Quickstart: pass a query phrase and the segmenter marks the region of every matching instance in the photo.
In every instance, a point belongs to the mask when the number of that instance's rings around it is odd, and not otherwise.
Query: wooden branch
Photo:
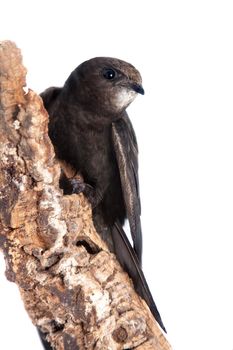
[[[93,226],[90,206],[82,194],[64,195],[59,187],[60,166],[55,158],[53,148],[47,133],[48,129],[48,116],[40,97],[31,90],[24,92],[26,70],[23,66],[20,52],[11,41],[0,42],[0,207],[0,246],[4,253],[7,265],[6,275],[9,280],[17,283],[26,309],[34,324],[44,332],[48,333],[47,337],[55,350],[96,349],[125,349],[134,348],[140,350],[154,349],[159,350],[172,349],[155,321],[146,304],[135,292],[131,281],[95,230]]]

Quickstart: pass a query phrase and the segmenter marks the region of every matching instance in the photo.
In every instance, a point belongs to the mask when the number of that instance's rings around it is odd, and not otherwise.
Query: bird
[[[110,251],[114,252],[119,262],[132,279],[137,292],[147,303],[154,317],[162,329],[166,332],[165,328],[150,291],[141,267],[142,255],[142,234],[140,218],[141,210],[139,191],[138,166],[138,148],[136,136],[133,127],[126,110],[138,94],[144,95],[141,76],[139,72],[133,65],[120,59],[109,57],[95,57],[84,62],[74,69],[62,87],[50,87],[40,94],[49,116],[49,136],[54,146],[56,157],[70,166],[77,173],[81,174],[83,180],[68,179],[64,173],[61,177],[60,184],[66,194],[83,192],[92,205],[93,220],[96,230],[108,245]],[[128,220],[133,244],[131,244],[123,228],[126,219]]]

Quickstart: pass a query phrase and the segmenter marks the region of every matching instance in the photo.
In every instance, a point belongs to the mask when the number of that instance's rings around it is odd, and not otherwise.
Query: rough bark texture
[[[131,348],[164,350],[171,348],[145,303],[134,291],[131,281],[95,231],[92,222],[90,206],[82,194],[65,196],[59,188],[60,165],[55,159],[52,145],[48,136],[48,116],[40,98],[32,91],[24,92],[26,70],[23,66],[20,52],[13,43],[6,41],[0,43],[0,217],[0,246],[5,255],[7,279],[18,284],[25,307],[33,322],[48,334],[48,338],[54,349],[60,350],[91,349],[127,349]]]

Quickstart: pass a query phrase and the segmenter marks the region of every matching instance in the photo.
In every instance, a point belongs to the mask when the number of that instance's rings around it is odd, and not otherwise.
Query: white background
[[[233,212],[233,168],[232,164],[233,142],[233,109],[232,105],[233,89],[233,14],[231,1],[200,0],[192,1],[171,0],[149,1],[124,0],[112,1],[68,1],[7,1],[1,4],[0,39],[12,39],[22,49],[25,64],[28,69],[28,86],[38,92],[52,85],[61,85],[73,69],[84,60],[97,56],[114,56],[130,62],[140,70],[146,95],[137,99],[128,110],[137,134],[140,151],[140,181],[143,217],[142,221],[144,237],[144,270],[156,302],[168,332],[168,337],[174,350],[233,350],[233,259],[232,254]],[[24,311],[15,285],[4,279],[4,262],[1,255],[0,270],[0,348],[10,350],[16,349],[33,350],[41,349],[40,343],[35,338],[35,332]]]

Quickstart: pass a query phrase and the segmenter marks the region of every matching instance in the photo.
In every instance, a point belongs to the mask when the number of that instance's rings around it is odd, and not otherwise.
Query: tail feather
[[[39,336],[43,346],[44,350],[53,350],[52,346],[50,344],[46,339],[46,334],[42,332],[39,328],[37,328]]]
[[[152,296],[147,283],[136,254],[129,241],[124,231],[119,222],[116,222],[113,228],[112,233],[113,240],[115,248],[115,253],[119,262],[123,268],[129,275],[132,279],[134,284],[135,289],[140,296],[145,300],[149,307],[155,319],[163,330],[166,332],[166,330]]]

